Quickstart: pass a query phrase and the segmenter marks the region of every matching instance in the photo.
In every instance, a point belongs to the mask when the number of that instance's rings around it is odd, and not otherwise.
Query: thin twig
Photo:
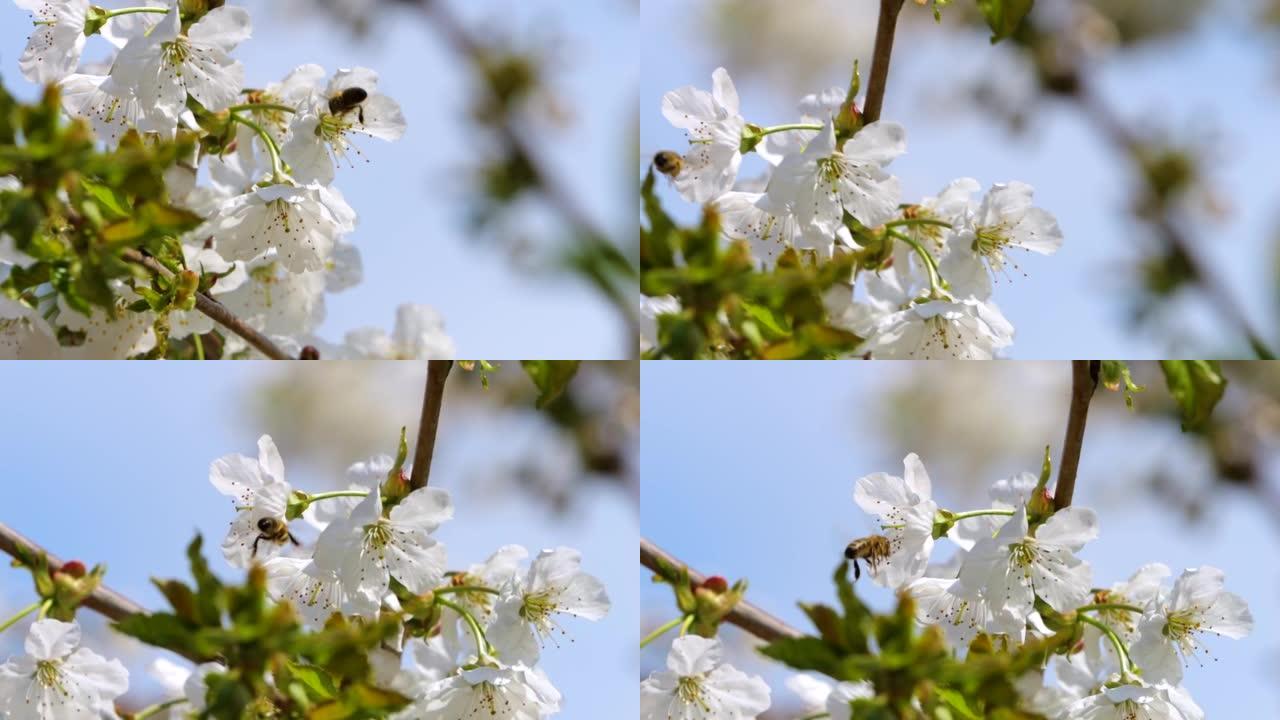
[[[905,0],[880,0],[880,8],[868,88],[862,115],[865,123],[869,124],[877,121],[880,117],[887,84],[887,80],[898,17]]]
[[[576,236],[585,244],[608,243],[608,234],[580,207],[572,193],[554,178],[534,148],[535,144],[526,140],[520,126],[507,116],[495,127],[504,144],[525,161],[533,186],[537,187],[553,206],[575,229]],[[483,68],[488,63],[489,50],[471,34],[445,3],[438,0],[401,0],[419,6],[454,52],[466,58],[476,68]],[[602,288],[626,324],[629,355],[634,357],[639,349],[634,340],[641,332],[634,300],[629,294],[602,287]],[[493,89],[486,83],[485,88]]]
[[[803,633],[763,610],[743,600],[725,617],[726,621],[763,640],[770,642],[783,638],[794,637],[801,637]],[[670,582],[677,582],[679,578],[670,576],[670,569],[686,568],[690,581],[700,585],[706,578],[646,538],[641,538],[640,553],[640,561],[642,565]]]
[[[134,614],[146,612],[141,606],[117,592],[105,586],[101,586],[83,602],[85,606],[113,620],[119,621]],[[0,550],[15,558],[43,554],[47,557],[50,568],[61,568],[63,561],[3,523],[0,523]]]
[[[443,401],[443,396],[447,378],[454,363],[448,360],[429,360],[420,421],[410,479],[410,487],[415,490],[427,486]]]
[[[1071,362],[1072,372],[1072,386],[1068,420],[1060,463],[1054,498],[1055,509],[1060,509],[1071,506],[1081,453],[1089,406],[1099,381],[1100,361],[1075,360]]]
[[[294,359],[264,335],[248,325],[223,305],[203,292],[196,292],[196,309],[243,339],[270,359],[285,360]],[[153,258],[132,249],[126,249],[123,256],[125,260],[141,265],[167,279],[172,273]]]

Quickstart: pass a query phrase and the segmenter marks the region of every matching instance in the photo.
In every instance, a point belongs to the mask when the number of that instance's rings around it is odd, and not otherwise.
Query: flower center
[[[845,165],[838,156],[832,156],[818,160],[817,165],[818,175],[820,179],[834,187],[844,176],[846,172]]]
[[[391,542],[392,534],[390,527],[382,521],[380,521],[365,527],[365,541],[367,546],[375,550],[382,550],[388,546]]]
[[[1190,641],[1192,634],[1201,629],[1201,624],[1197,619],[1196,615],[1189,611],[1167,614],[1167,621],[1163,633],[1167,637],[1176,642],[1184,644]]]
[[[1011,242],[1009,235],[1009,227],[1002,225],[981,227],[977,229],[972,247],[973,251],[990,259],[997,262],[1002,258],[1003,249]]]
[[[557,603],[550,592],[545,592],[525,595],[523,603],[519,611],[520,617],[540,628],[548,623],[549,616],[557,610]]]
[[[702,676],[683,676],[678,679],[676,690],[676,696],[684,703],[697,706],[709,712],[710,706],[706,699]]]
[[[52,688],[65,695],[66,691],[61,682],[62,675],[60,669],[60,662],[56,661],[45,660],[37,662],[35,677],[38,682],[45,688]]]
[[[1029,541],[1025,541],[1018,543],[1010,544],[1010,561],[1013,566],[1024,569],[1029,568],[1034,562],[1036,558],[1036,551],[1033,543]]]
[[[190,54],[190,45],[187,39],[183,37],[179,37],[174,40],[162,44],[163,58],[164,63],[175,67],[175,71],[180,77],[181,73],[181,65],[186,61]]]

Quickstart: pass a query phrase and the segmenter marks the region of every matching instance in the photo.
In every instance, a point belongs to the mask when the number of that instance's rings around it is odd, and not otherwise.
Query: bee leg
[[[253,544],[252,549],[251,557],[256,557],[258,551],[258,547],[259,543],[263,538],[264,536],[260,534],[255,540]]]
[[[365,118],[363,112],[363,106],[358,107],[358,117],[359,121],[362,125],[365,124]]]
[[[855,582],[860,579],[860,565],[855,558],[853,563],[854,567]]]
[[[296,538],[290,531],[288,534],[288,540],[295,546],[300,546],[300,542]]]

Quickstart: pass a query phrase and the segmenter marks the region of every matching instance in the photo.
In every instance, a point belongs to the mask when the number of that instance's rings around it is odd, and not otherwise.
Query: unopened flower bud
[[[727,591],[729,587],[727,580],[723,577],[717,575],[706,578],[699,587],[718,593],[723,593]]]
[[[73,560],[65,563],[56,571],[56,574],[63,574],[78,579],[84,577],[87,572],[85,565],[79,561]]]

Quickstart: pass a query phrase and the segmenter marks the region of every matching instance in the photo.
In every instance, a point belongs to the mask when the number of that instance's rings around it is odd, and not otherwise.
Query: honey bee
[[[661,173],[673,178],[677,176],[683,168],[683,159],[679,154],[673,151],[666,150],[656,153],[653,159],[653,166]]]
[[[265,540],[279,544],[290,542],[297,547],[300,543],[289,530],[286,522],[274,517],[265,517],[258,520],[257,527],[260,533],[253,543],[251,556],[256,557],[259,542]]]
[[[368,92],[361,87],[349,87],[331,96],[328,102],[328,107],[331,114],[336,115],[343,115],[353,110],[357,111],[358,117],[361,124],[365,122],[362,103],[368,98]]]
[[[859,560],[864,560],[873,571],[878,568],[879,563],[886,559],[891,554],[891,544],[887,537],[879,535],[873,535],[856,539],[849,543],[844,552],[846,558],[853,561],[855,581],[860,578]]]

